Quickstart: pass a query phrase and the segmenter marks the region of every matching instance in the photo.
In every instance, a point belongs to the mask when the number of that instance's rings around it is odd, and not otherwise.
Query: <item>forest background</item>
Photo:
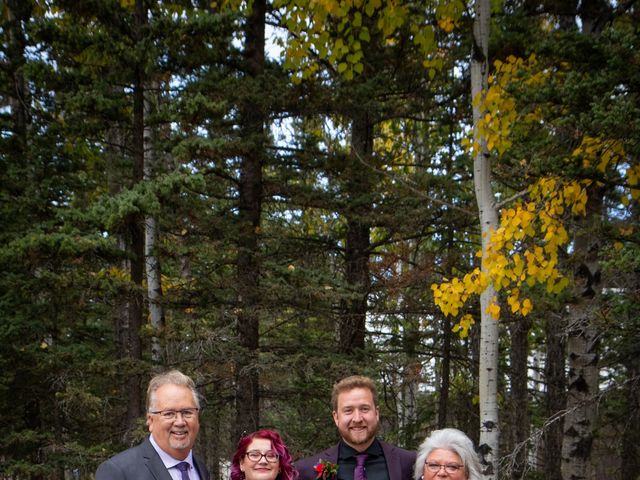
[[[485,478],[633,479],[640,471],[638,178],[640,66],[638,2],[597,0],[413,1],[401,0],[269,0],[215,2],[194,0],[2,0],[1,8],[0,95],[0,424],[0,479],[90,479],[98,463],[144,437],[144,388],[153,371],[177,367],[194,378],[205,400],[198,447],[215,479],[222,478],[241,432],[263,427],[279,429],[296,459],[336,442],[329,404],[331,384],[348,373],[370,374],[380,385],[381,433],[387,440],[413,450],[436,427],[462,428],[486,454]],[[483,173],[497,223],[485,234],[478,186]],[[484,377],[481,359],[488,350],[496,352],[491,378]],[[472,94],[474,64],[484,80],[480,94]],[[488,399],[500,414],[487,421],[481,406]],[[495,337],[482,338],[480,324],[496,329]],[[481,309],[476,297],[494,291]],[[496,445],[481,439],[490,430]]]

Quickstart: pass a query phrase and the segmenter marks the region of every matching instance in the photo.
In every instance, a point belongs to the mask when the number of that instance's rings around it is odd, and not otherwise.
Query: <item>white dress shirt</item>
[[[192,450],[190,451],[187,457],[183,460],[178,460],[171,456],[159,447],[151,434],[150,436],[150,442],[160,457],[172,478],[174,480],[182,480],[181,473],[175,466],[183,461],[189,463],[189,476],[190,480],[201,480],[194,463]]]

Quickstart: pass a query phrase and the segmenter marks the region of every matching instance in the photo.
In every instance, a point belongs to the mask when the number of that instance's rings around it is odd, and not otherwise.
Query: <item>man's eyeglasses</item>
[[[279,455],[272,451],[268,451],[264,454],[259,451],[255,450],[250,450],[245,453],[245,456],[250,460],[254,462],[259,462],[263,457],[270,463],[276,463],[279,459]]]
[[[187,409],[175,410],[148,411],[150,414],[159,415],[162,419],[167,420],[175,420],[178,414],[180,414],[184,420],[189,420],[193,418],[198,415],[199,408],[185,408]]]
[[[460,469],[464,468],[464,465],[454,464],[425,463],[425,466],[429,472],[434,473],[438,473],[443,467],[447,473],[453,474],[457,473]]]

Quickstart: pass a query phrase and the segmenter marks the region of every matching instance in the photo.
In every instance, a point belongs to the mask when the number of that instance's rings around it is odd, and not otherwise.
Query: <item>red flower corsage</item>
[[[338,465],[325,460],[320,459],[318,463],[314,466],[314,470],[318,473],[316,479],[327,480],[335,480],[337,477]]]

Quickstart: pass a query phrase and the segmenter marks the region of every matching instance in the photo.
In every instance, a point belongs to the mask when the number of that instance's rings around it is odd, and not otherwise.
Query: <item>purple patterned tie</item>
[[[188,462],[181,462],[174,466],[181,472],[181,479],[184,480],[190,480],[189,476],[188,471],[190,467]]]
[[[366,472],[364,465],[367,458],[368,454],[363,453],[356,455],[356,466],[354,470],[354,477],[353,475],[354,480],[367,480]]]

